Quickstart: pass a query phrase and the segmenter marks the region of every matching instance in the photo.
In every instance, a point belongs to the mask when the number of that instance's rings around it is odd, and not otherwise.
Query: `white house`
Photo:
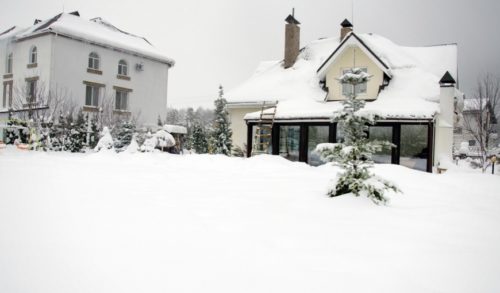
[[[341,101],[354,90],[359,98],[368,101],[363,111],[379,115],[384,119],[370,128],[369,138],[392,141],[398,147],[378,154],[374,157],[376,162],[399,164],[425,171],[432,171],[433,167],[444,166],[452,159],[454,110],[455,99],[463,96],[457,89],[457,44],[420,47],[403,47],[377,34],[359,34],[354,32],[352,24],[346,20],[342,23],[339,37],[319,39],[300,49],[300,24],[291,14],[286,19],[285,38],[285,56],[283,60],[261,63],[252,77],[226,94],[233,131],[233,143],[241,147],[245,146],[248,155],[258,152],[266,152],[315,165],[323,163],[313,151],[318,143],[339,141],[343,139],[343,130],[332,122],[333,113],[342,107]],[[360,68],[373,76],[368,83],[355,88],[340,84],[336,79],[351,68]]]
[[[51,106],[48,100],[61,97],[74,108],[87,112],[98,113],[106,103],[114,115],[136,116],[141,124],[156,124],[158,115],[164,117],[166,113],[168,78],[169,69],[174,65],[174,61],[153,47],[149,41],[142,37],[125,32],[100,18],[96,18],[88,20],[81,18],[78,12],[59,14],[52,18],[44,21],[36,20],[33,26],[26,28],[13,27],[0,34],[0,68],[2,80],[0,91],[0,119],[5,120],[9,114],[25,111],[28,107],[38,109]]]

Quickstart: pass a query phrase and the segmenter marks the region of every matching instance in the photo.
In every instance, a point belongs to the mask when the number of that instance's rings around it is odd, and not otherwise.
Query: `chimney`
[[[438,164],[445,168],[447,162],[451,162],[452,158],[453,133],[454,119],[454,101],[456,90],[456,82],[450,73],[446,72],[440,81],[440,90],[439,105],[440,111],[437,117],[435,128],[436,133],[435,138],[435,156],[436,164]]]
[[[34,24],[35,25],[41,22],[41,20],[39,19],[35,19]]]
[[[285,20],[287,23],[285,29],[285,48],[284,67],[285,69],[293,66],[299,54],[300,48],[300,28],[299,26],[300,22],[295,19],[294,14],[294,8],[292,14],[288,16]]]
[[[349,33],[353,31],[353,25],[348,21],[350,20],[345,19],[341,24],[342,29],[341,27],[340,41],[344,40],[344,39]]]

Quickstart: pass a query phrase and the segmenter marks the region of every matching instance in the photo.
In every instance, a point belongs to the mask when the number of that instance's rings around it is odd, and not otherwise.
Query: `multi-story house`
[[[98,113],[106,110],[113,115],[128,117],[136,117],[139,123],[145,125],[155,125],[159,115],[165,118],[166,110],[169,69],[174,65],[174,61],[153,47],[147,39],[123,31],[100,18],[96,18],[88,20],[81,18],[78,12],[59,14],[52,18],[44,21],[36,20],[32,26],[27,28],[13,27],[0,34],[0,76],[2,80],[0,91],[0,119],[5,121],[9,115],[16,115],[29,111],[59,107],[63,110],[60,104],[77,111],[81,109],[87,113]]]
[[[358,98],[366,101],[366,107],[361,111],[369,115],[375,114],[383,118],[375,125],[369,127],[368,139],[388,140],[398,147],[375,154],[375,162],[398,164],[429,172],[445,165],[452,161],[454,109],[455,99],[461,99],[463,95],[457,88],[457,44],[420,47],[406,47],[398,45],[379,35],[368,33],[360,34],[353,31],[353,26],[347,19],[342,22],[339,37],[318,39],[300,49],[300,24],[292,14],[286,18],[284,60],[262,62],[252,77],[226,94],[232,127],[234,144],[245,149],[248,155],[264,152],[282,156],[290,160],[306,162],[313,165],[322,164],[314,150],[318,143],[342,141],[343,135],[342,124],[333,123],[334,112],[342,109],[342,102],[346,96],[355,93]],[[367,83],[356,86],[339,84],[338,77],[357,67],[372,76]]]

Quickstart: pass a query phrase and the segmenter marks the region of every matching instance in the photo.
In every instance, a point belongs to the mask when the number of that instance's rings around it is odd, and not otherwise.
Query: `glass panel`
[[[401,135],[400,158],[400,164],[407,167],[419,170],[426,171],[427,169],[428,145],[428,136],[427,125],[401,125]]]
[[[252,128],[253,135],[252,148],[253,153],[256,154],[260,153],[261,154],[265,153],[266,154],[272,154],[272,132],[270,124],[265,124],[261,125],[254,125]]]
[[[336,142],[339,143],[344,142],[344,132],[343,125],[339,123],[337,123],[336,126]]]
[[[329,140],[329,126],[309,126],[308,131],[308,163],[313,166],[323,165],[326,162],[322,161],[318,153],[314,152],[314,150],[318,144],[323,143],[327,143]]]
[[[283,157],[292,161],[299,161],[299,152],[300,130],[300,126],[280,126],[279,154]]]
[[[99,87],[92,87],[93,97],[93,102],[92,106],[93,106],[97,107],[98,105],[99,91]]]
[[[121,92],[117,91],[116,93],[115,102],[115,109],[121,109]]]
[[[92,87],[90,86],[86,86],[86,96],[85,105],[90,106],[92,105]]]
[[[392,142],[392,134],[393,128],[388,126],[370,126],[369,129],[369,140],[373,140],[386,141]],[[385,149],[380,152],[373,154],[373,161],[376,163],[386,163],[390,164],[392,161],[392,149]]]
[[[4,84],[3,89],[3,99],[2,106],[4,109],[7,105],[7,93],[8,87],[7,89],[7,84]]]

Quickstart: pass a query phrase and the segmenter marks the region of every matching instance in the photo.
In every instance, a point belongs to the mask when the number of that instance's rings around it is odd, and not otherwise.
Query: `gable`
[[[337,80],[345,71],[355,67],[361,68],[366,70],[366,72],[372,76],[366,85],[364,92],[358,94],[358,98],[362,99],[371,100],[375,99],[379,93],[380,87],[383,83],[384,79],[384,73],[374,61],[362,50],[357,46],[350,46],[345,48],[325,70],[325,75],[324,79],[328,92],[327,100],[341,100],[345,98],[343,91],[343,85]]]
[[[367,55],[387,76],[391,77],[390,68],[362,41],[355,33],[351,33],[348,37],[345,38],[335,50],[318,69],[317,72],[320,80],[324,79],[327,71],[331,64],[335,62],[337,58],[343,54],[345,50],[351,47],[357,47]]]

